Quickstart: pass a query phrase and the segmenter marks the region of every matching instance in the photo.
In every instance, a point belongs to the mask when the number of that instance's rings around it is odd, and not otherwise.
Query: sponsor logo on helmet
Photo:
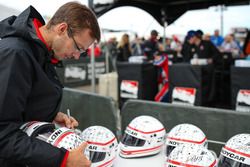
[[[91,150],[97,150],[97,146],[88,145],[90,146],[88,148]]]
[[[245,161],[245,157],[240,156],[231,152],[229,152],[225,149],[222,149],[221,152],[222,155],[226,155],[225,156],[238,161],[244,162]]]
[[[64,132],[60,129],[57,130],[57,131],[53,133],[51,137],[48,139],[48,143],[53,143],[54,141],[55,140],[56,140],[58,136],[59,136]]]
[[[130,134],[134,136],[137,136],[138,134],[138,133],[129,129],[126,129],[126,131],[129,135]]]
[[[168,165],[168,167],[177,167],[174,165]]]
[[[174,141],[170,140],[169,139],[168,144],[173,146],[177,146],[181,143]]]

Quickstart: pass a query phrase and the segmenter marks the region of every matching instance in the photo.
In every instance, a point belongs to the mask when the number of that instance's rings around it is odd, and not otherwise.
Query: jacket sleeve
[[[65,155],[67,155],[67,151],[64,149],[60,149],[53,146],[47,143],[34,138],[29,137],[23,132],[19,128],[24,122],[23,118],[25,114],[25,105],[27,101],[30,91],[32,91],[32,81],[35,77],[32,68],[31,58],[28,52],[26,53],[24,49],[15,50],[5,49],[3,45],[1,45],[0,52],[0,121],[0,157],[6,162],[12,164],[27,165],[30,167],[41,167],[39,166],[48,167],[60,167],[60,166],[64,160]]]
[[[215,65],[221,65],[222,63],[222,55],[215,45],[211,42],[209,40],[209,46],[210,44],[209,48],[210,46],[210,55],[212,55],[212,59],[213,59]]]

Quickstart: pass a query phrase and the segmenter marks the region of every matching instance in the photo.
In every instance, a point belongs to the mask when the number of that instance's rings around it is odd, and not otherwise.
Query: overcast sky
[[[101,27],[119,30],[120,29],[125,29],[130,30],[136,32],[141,36],[147,36],[152,29],[156,29],[163,35],[163,28],[158,24],[154,18],[144,11],[140,9],[132,7],[121,7],[112,10],[102,16],[98,19]],[[195,30],[200,29],[207,33],[212,34],[214,29],[220,29],[220,12],[216,11],[216,7],[211,7],[205,10],[200,10],[190,11],[181,16],[177,21],[172,24],[166,29],[166,33],[170,36],[172,34],[181,34],[185,35],[188,30],[193,29]],[[70,0],[0,0],[0,3],[13,8],[21,11],[28,7],[29,5],[33,5],[41,14],[49,16],[53,15],[57,8]],[[231,7],[227,8],[224,12],[224,34],[229,33],[231,27],[246,27],[250,28],[250,4],[245,6],[235,7]],[[81,2],[87,5],[87,0],[82,0]]]

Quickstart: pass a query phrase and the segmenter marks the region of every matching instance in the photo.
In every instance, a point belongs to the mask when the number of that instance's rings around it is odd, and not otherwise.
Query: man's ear
[[[56,31],[58,35],[61,35],[67,33],[68,28],[68,24],[64,22],[63,23],[59,23],[56,27]]]

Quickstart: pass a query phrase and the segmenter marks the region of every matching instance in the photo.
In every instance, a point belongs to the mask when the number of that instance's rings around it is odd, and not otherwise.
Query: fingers
[[[64,113],[63,118],[64,122],[66,127],[68,128],[72,128],[71,121],[71,119],[65,114]]]
[[[70,117],[70,121],[71,121],[72,128],[78,127],[79,123],[78,122],[74,117]]]
[[[86,149],[88,145],[88,143],[86,142],[82,142],[84,143],[80,143],[82,144],[77,148],[79,153],[83,153],[85,158],[88,160],[90,160],[89,157],[90,159],[89,155],[90,156],[88,151],[86,151]]]
[[[64,113],[60,112],[58,112],[54,120],[54,122],[58,123],[59,124],[65,125],[66,127],[71,129],[77,127],[78,125],[78,121],[74,118]]]
[[[65,124],[66,127],[71,129],[77,127],[78,125],[78,121],[76,121],[76,119],[70,116],[69,118],[68,115],[64,114],[63,117]]]
[[[87,147],[87,143],[85,142],[81,144],[81,145],[74,149],[69,152],[69,155],[67,159],[66,166],[67,167],[90,167],[91,165],[91,161],[83,154],[86,147]]]
[[[83,143],[79,145],[78,149],[82,151],[83,153],[84,151],[88,145],[88,143],[87,142],[83,142]]]

